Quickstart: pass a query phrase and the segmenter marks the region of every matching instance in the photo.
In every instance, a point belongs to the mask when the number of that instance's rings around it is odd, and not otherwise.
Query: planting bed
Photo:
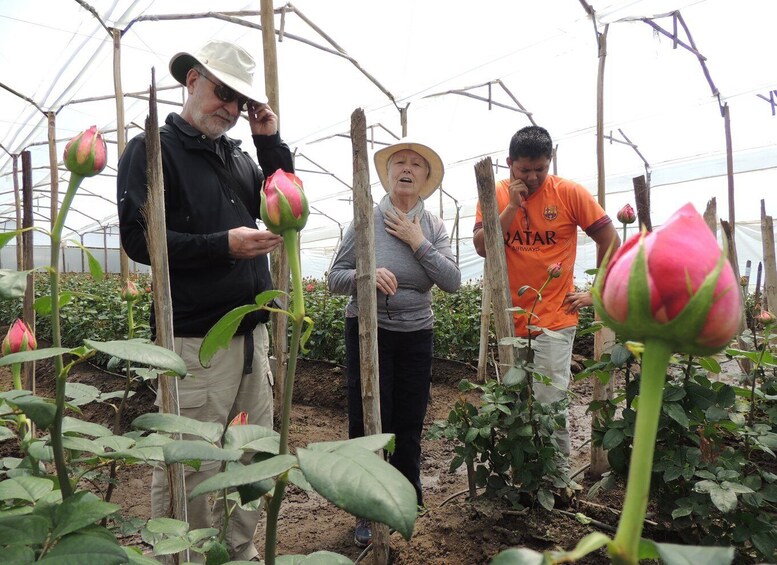
[[[408,543],[395,533],[391,535],[392,561],[399,564],[485,564],[498,552],[509,547],[524,546],[539,550],[558,548],[571,549],[579,539],[594,529],[575,520],[574,513],[581,512],[600,521],[615,525],[618,517],[605,508],[574,500],[557,505],[565,513],[545,510],[538,506],[522,515],[514,514],[505,506],[482,500],[470,501],[466,496],[467,481],[463,469],[450,474],[449,465],[453,455],[453,446],[446,441],[424,440],[422,470],[425,496],[429,511],[417,520],[413,537]],[[343,369],[337,365],[302,359],[298,362],[290,439],[292,446],[303,446],[311,442],[347,438],[346,401]],[[317,495],[291,487],[287,492],[279,520],[278,554],[309,553],[319,550],[335,551],[356,560],[362,552],[351,543],[354,518]],[[462,378],[476,379],[476,370],[469,365],[436,359],[433,365],[432,397],[427,418],[427,427],[436,419],[444,419],[459,396],[457,385]],[[150,467],[141,465],[120,467],[118,487],[111,500],[121,505],[125,516],[148,519],[150,511],[149,497]],[[573,405],[570,417],[574,447],[578,450],[573,468],[580,468],[588,458],[588,446],[581,447],[589,436],[590,420],[585,413],[585,405],[590,399],[591,385],[586,381],[574,385]],[[93,385],[103,390],[115,390],[122,386],[122,380],[91,365],[79,365],[71,372],[69,380]],[[126,427],[138,415],[155,409],[153,391],[141,384],[129,402],[123,423]],[[83,418],[111,427],[114,412],[109,406],[92,403],[83,407]],[[52,397],[54,392],[50,360],[37,364],[38,395]],[[608,493],[608,501],[597,500],[597,505],[619,507],[619,493]],[[10,388],[10,375],[5,367],[0,372],[0,389]],[[13,441],[0,443],[0,456],[12,455]],[[600,554],[587,557],[586,563],[610,562]],[[142,544],[138,535],[129,535],[123,543]],[[262,550],[263,530],[257,533],[257,546]],[[587,486],[587,480],[581,475],[577,480]]]

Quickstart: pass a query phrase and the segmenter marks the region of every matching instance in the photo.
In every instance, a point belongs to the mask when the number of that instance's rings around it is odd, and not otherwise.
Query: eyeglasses
[[[214,93],[219,100],[226,103],[230,103],[237,100],[238,110],[242,112],[247,109],[248,103],[252,101],[251,99],[241,95],[231,88],[223,84],[217,83],[203,73],[199,74],[214,85]]]

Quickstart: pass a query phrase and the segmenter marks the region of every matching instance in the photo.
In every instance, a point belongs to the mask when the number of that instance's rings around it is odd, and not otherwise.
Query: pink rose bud
[[[770,311],[766,310],[761,310],[760,314],[757,317],[758,321],[765,325],[774,323],[777,319],[774,314]]]
[[[315,285],[311,283],[306,286],[307,293],[308,292],[313,292],[315,289]]]
[[[17,319],[10,327],[7,334],[2,343],[2,351],[3,355],[27,351],[31,351],[37,349],[37,344],[36,339],[33,333],[23,320]]]
[[[138,299],[139,295],[139,291],[133,281],[127,281],[127,282],[121,291],[121,299],[126,302],[132,302]]]
[[[562,270],[562,266],[561,262],[559,262],[549,266],[547,270],[548,274],[551,278],[557,278],[561,276]]]
[[[626,224],[633,224],[636,220],[636,214],[634,210],[630,205],[631,204],[627,204],[619,210],[616,217],[621,223]]]
[[[242,411],[237,415],[236,415],[230,423],[229,427],[235,426],[246,425],[248,424],[248,419],[246,411]]]
[[[309,213],[308,201],[304,193],[301,180],[292,173],[279,169],[265,180],[262,190],[261,211],[261,217],[269,231],[279,235],[288,230],[300,231],[306,224]]]
[[[65,148],[63,158],[66,168],[73,173],[85,177],[90,177],[99,174],[105,167],[107,163],[107,147],[102,134],[95,126],[91,127],[78,135],[68,142]]]
[[[601,269],[594,288],[594,298],[598,314],[626,340],[644,341],[649,338],[661,339],[672,345],[675,351],[699,355],[707,355],[718,351],[728,344],[738,330],[742,314],[741,292],[732,268],[703,219],[690,203],[679,210],[663,225],[652,232],[639,234],[629,239]]]

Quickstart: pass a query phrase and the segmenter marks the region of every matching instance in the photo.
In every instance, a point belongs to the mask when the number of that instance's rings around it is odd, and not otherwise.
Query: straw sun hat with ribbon
[[[390,189],[388,182],[388,166],[391,156],[399,151],[406,150],[410,150],[414,151],[423,157],[429,165],[430,169],[429,175],[425,183],[421,184],[419,194],[422,199],[428,198],[441,184],[444,174],[444,165],[439,155],[427,145],[418,142],[409,138],[405,138],[392,145],[378,150],[374,155],[374,162],[377,174],[384,189],[388,192]]]
[[[180,83],[185,85],[187,72],[195,65],[199,63],[212,75],[239,94],[261,103],[267,103],[266,94],[254,86],[254,73],[256,65],[253,57],[240,46],[226,41],[218,40],[211,40],[202,47],[194,54],[183,52],[178,53],[171,58],[169,66],[171,74]]]

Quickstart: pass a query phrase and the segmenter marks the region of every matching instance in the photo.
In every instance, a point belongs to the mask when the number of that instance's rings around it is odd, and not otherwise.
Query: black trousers
[[[398,332],[378,328],[378,341],[381,419],[382,432],[396,434],[396,449],[390,456],[388,461],[403,474],[416,489],[418,504],[423,504],[420,474],[421,435],[429,397],[433,343],[433,330],[422,330],[411,332]],[[363,413],[360,374],[360,362],[357,318],[346,318],[345,334],[348,395],[349,438],[364,437]]]

